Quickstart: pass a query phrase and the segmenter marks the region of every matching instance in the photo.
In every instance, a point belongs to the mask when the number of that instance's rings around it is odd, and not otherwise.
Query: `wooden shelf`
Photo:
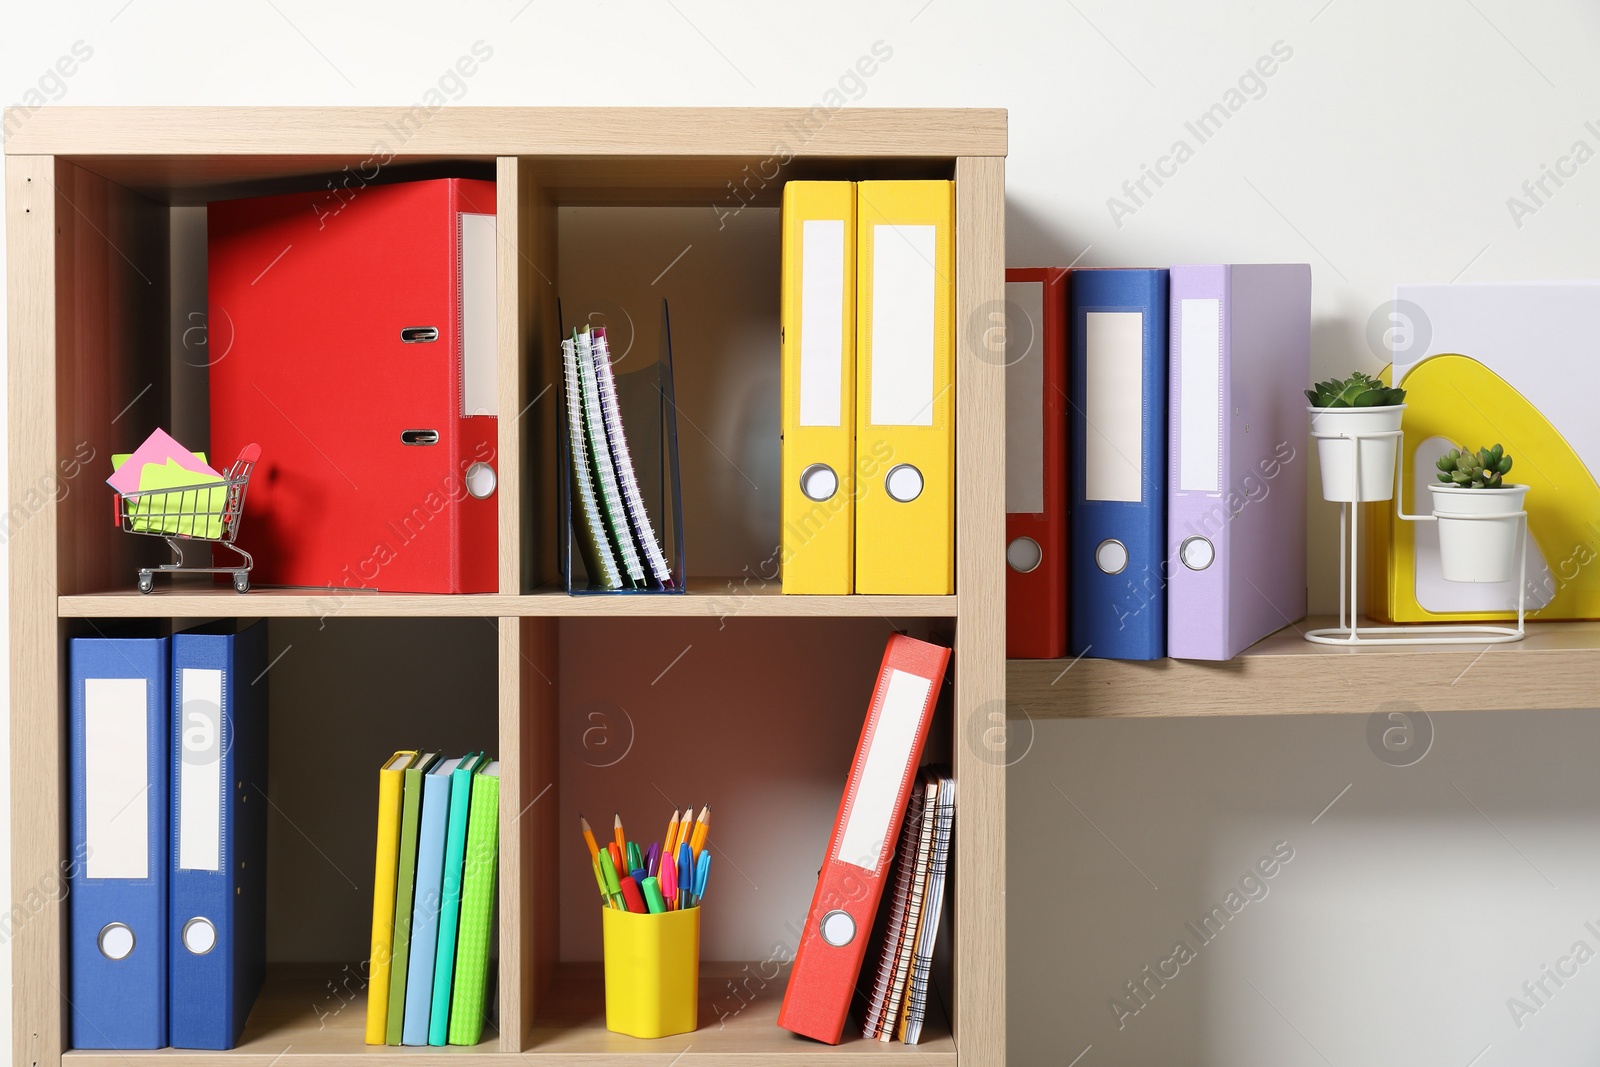
[[[1007,699],[1011,716],[1037,719],[1214,715],[1369,713],[1382,709],[1435,711],[1594,708],[1600,683],[1600,622],[1529,623],[1527,638],[1518,644],[1345,648],[1311,644],[1300,635],[1306,629],[1333,625],[1334,619],[1312,619],[1273,634],[1233,660],[1221,663],[1166,659],[1148,662],[1101,660],[1012,660],[1007,663]]]
[[[498,1034],[491,1027],[477,1047],[410,1047],[369,1046],[364,1043],[365,992],[333,994],[344,971],[337,963],[273,965],[237,1048],[223,1052],[169,1049],[134,1051],[69,1051],[62,1060],[77,1067],[126,1067],[131,1063],[174,1062],[189,1067],[241,1067],[248,1065],[402,1064],[410,1067],[481,1065],[488,1067],[539,1064],[605,1067],[625,1063],[670,1063],[676,1067],[754,1067],[766,1064],[828,1063],[850,1067],[897,1062],[955,1066],[955,1046],[937,1001],[933,1005],[923,1041],[917,1045],[865,1041],[850,1030],[840,1046],[827,1046],[783,1031],[775,1024],[785,976],[770,982],[740,1009],[727,984],[736,976],[745,977],[744,963],[704,963],[701,968],[699,1031],[649,1042],[605,1030],[603,976],[600,964],[565,964],[557,971],[543,1013],[535,1020],[528,1050],[521,1053],[502,1051]]]
[[[58,611],[61,618],[360,617],[811,617],[950,617],[958,614],[958,596],[784,596],[779,583],[744,583],[737,579],[692,579],[684,595],[568,595],[557,588],[524,595],[492,594],[449,595],[382,593],[363,591],[256,588],[241,596],[228,587],[186,583],[141,594],[133,590],[58,597]]]
[[[760,972],[760,964],[718,963],[702,964],[698,1031],[693,1033],[649,1042],[606,1031],[604,1017],[603,968],[598,964],[564,964],[557,969],[544,1009],[534,1022],[527,1058],[535,1062],[598,1064],[639,1063],[643,1056],[659,1057],[659,1063],[685,1067],[800,1063],[857,1065],[891,1063],[956,1064],[955,1045],[935,1002],[923,1041],[916,1045],[863,1040],[849,1025],[841,1045],[829,1046],[784,1031],[775,1024],[787,975],[780,975],[761,989],[751,978],[753,992],[742,1007],[729,988],[730,981]]]

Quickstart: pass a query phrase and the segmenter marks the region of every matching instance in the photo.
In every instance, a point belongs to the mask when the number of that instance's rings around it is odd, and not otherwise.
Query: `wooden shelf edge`
[[[784,596],[775,583],[744,587],[732,580],[692,580],[688,592],[681,595],[568,595],[556,590],[524,594],[414,594],[337,591],[254,589],[240,596],[228,588],[208,589],[196,586],[160,589],[146,596],[130,591],[58,597],[58,613],[60,618],[361,617],[803,617],[826,618],[859,617],[953,617],[959,614],[958,596]]]
[[[1380,711],[1579,709],[1600,706],[1600,622],[1530,623],[1525,641],[1500,645],[1433,645],[1341,648],[1311,644],[1300,635],[1307,628],[1333,624],[1331,619],[1314,619],[1281,630],[1230,661],[1011,660],[1007,665],[1007,712],[1012,719],[1141,718],[1217,715],[1364,714]]]
[[[397,157],[455,155],[701,156],[730,155],[770,156],[776,143],[799,143],[809,156],[1005,156],[1007,148],[1007,112],[996,108],[775,108],[543,107],[446,107],[417,125],[414,107],[70,107],[41,108],[5,138],[5,154],[68,155],[347,155],[360,159],[372,155],[374,139],[388,127],[414,131],[394,153]]]
[[[782,991],[781,978],[758,989],[748,1004],[729,993],[735,978],[745,979],[761,964],[702,963],[699,1030],[688,1034],[646,1041],[605,1031],[603,981],[600,964],[561,964],[560,988],[549,1015],[535,1022],[530,1049],[507,1052],[491,1030],[476,1047],[415,1047],[369,1046],[364,1043],[365,989],[330,995],[342,970],[338,964],[278,964],[269,966],[267,979],[236,1050],[221,1051],[175,1049],[67,1051],[61,1062],[79,1067],[126,1067],[130,1064],[171,1063],[194,1067],[341,1067],[393,1064],[409,1067],[506,1067],[536,1064],[605,1067],[647,1063],[685,1067],[741,1067],[823,1063],[848,1067],[904,1062],[924,1067],[957,1067],[956,1049],[938,1002],[932,1004],[925,1042],[916,1046],[863,1040],[850,1031],[840,1046],[828,1046],[787,1033],[774,1025]]]

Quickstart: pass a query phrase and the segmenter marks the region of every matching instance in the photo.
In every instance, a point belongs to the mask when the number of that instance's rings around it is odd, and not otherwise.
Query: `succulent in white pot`
[[[1324,500],[1339,502],[1385,501],[1393,498],[1398,433],[1405,408],[1405,390],[1389,386],[1358,370],[1345,379],[1327,379],[1304,392],[1310,402],[1311,430],[1316,439]]]
[[[1439,483],[1428,485],[1439,530],[1441,573],[1444,579],[1457,582],[1492,583],[1512,580],[1525,497],[1528,487],[1504,481],[1514,462],[1500,444],[1477,450],[1451,449],[1437,461]]]

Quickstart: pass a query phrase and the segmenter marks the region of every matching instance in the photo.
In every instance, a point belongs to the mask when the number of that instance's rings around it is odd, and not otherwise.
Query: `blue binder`
[[[1168,271],[1164,269],[1093,269],[1073,271],[1069,283],[1072,377],[1069,653],[1074,656],[1135,660],[1158,659],[1165,655],[1166,611],[1165,569],[1166,419],[1168,316]]]
[[[236,622],[210,624],[173,634],[172,647],[171,842],[167,855],[170,865],[170,1043],[177,1048],[224,1050],[234,1048],[263,981],[265,956],[267,705],[267,625],[260,621],[246,627]]]
[[[169,715],[168,682],[169,647],[167,638],[119,636],[72,639],[69,650],[70,809],[72,861],[69,876],[70,1005],[69,1041],[75,1049],[152,1049],[168,1044],[167,892]]]
[[[448,812],[451,801],[451,774],[461,759],[440,760],[423,779],[423,795],[416,864],[415,886],[402,1035],[403,1045],[427,1046],[443,888]]]

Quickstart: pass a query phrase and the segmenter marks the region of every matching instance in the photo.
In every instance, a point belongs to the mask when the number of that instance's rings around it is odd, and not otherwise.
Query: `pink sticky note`
[[[190,452],[163,430],[157,428],[106,481],[118,492],[125,495],[138,491],[143,468],[147,463],[164,464],[171,461],[181,468],[211,478],[221,478],[220,474]]]

